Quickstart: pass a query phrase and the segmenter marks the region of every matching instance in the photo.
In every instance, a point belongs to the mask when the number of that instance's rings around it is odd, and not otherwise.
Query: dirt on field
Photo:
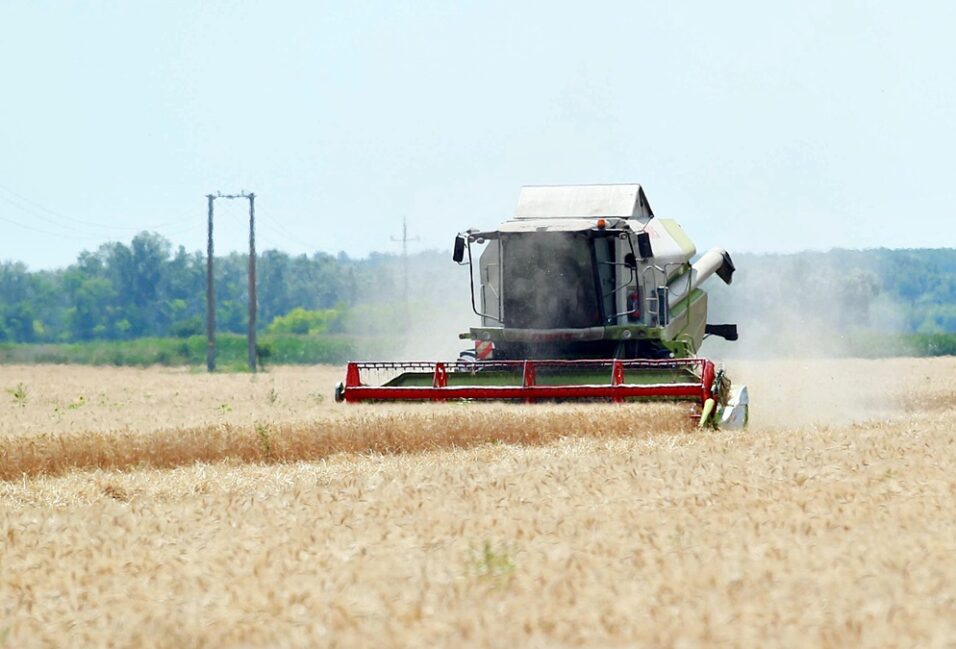
[[[277,368],[259,376],[202,374],[176,370],[0,366],[0,646],[741,646],[951,646],[956,633],[956,438],[951,422],[956,410],[956,359],[877,361],[770,361],[732,364],[731,377],[750,386],[753,419],[747,431],[697,431],[678,406],[467,405],[349,406],[332,403],[331,390],[342,370],[329,368]]]

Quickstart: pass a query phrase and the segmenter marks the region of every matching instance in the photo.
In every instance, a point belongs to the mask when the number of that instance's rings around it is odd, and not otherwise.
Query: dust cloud
[[[472,341],[459,339],[459,335],[480,322],[471,307],[468,266],[453,262],[450,247],[448,251],[432,251],[409,256],[406,281],[406,268],[399,257],[388,257],[354,298],[359,305],[353,308],[346,330],[358,339],[358,360],[379,360],[454,361],[464,349],[473,349]]]
[[[880,275],[874,268],[844,266],[818,252],[788,256],[742,256],[737,262],[738,270],[730,287],[714,281],[704,287],[709,293],[709,323],[737,323],[740,339],[732,343],[713,337],[706,340],[700,354],[726,363],[734,382],[749,384],[755,422],[779,425],[829,424],[894,417],[902,413],[897,373],[886,370],[889,360],[866,360],[888,355],[883,347],[892,335],[904,331],[904,307],[881,291]],[[786,366],[775,361],[788,359]]]
[[[841,267],[830,257],[809,253],[792,256],[746,256],[737,263],[738,270],[730,287],[713,280],[703,287],[709,292],[709,323],[733,322],[739,325],[740,340],[730,343],[714,338],[708,340],[704,348],[725,357],[749,359],[871,357],[881,356],[878,349],[867,348],[868,340],[903,331],[904,315],[902,306],[882,292],[878,273],[870,269],[859,267]]]

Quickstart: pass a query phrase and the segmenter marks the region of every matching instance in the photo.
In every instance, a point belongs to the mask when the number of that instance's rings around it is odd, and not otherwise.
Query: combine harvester
[[[454,362],[349,362],[345,381],[336,387],[337,402],[483,400],[536,401],[684,401],[693,404],[693,416],[701,426],[744,427],[748,418],[747,387],[732,389],[727,375],[711,361],[696,355],[707,335],[737,340],[736,325],[707,325],[707,294],[699,287],[714,274],[730,285],[735,268],[727,251],[714,247],[692,264],[697,248],[674,220],[656,218],[639,184],[616,185],[532,186],[522,188],[515,216],[493,231],[468,230],[456,236],[453,260],[470,266],[472,307],[482,322],[460,338],[473,340],[475,345]],[[476,300],[473,256],[478,246],[485,246],[477,263],[480,289]]]

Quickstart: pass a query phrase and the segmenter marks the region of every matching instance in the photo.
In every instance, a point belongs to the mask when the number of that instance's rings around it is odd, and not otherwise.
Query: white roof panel
[[[588,218],[604,217],[609,218],[631,218],[646,222],[654,216],[640,184],[607,184],[603,185],[536,186],[526,186],[521,189],[515,214],[515,219]]]
[[[520,218],[507,221],[501,224],[498,231],[504,233],[541,232],[570,232],[590,230],[596,228],[597,218],[565,218],[543,221],[538,219]],[[611,227],[615,227],[612,222]]]

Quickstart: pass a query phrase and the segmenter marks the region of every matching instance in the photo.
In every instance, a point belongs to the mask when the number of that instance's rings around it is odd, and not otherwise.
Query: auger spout
[[[731,283],[735,268],[728,252],[724,249],[715,247],[710,250],[691,266],[690,270],[680,275],[668,285],[668,305],[672,308],[716,273],[727,284]]]

